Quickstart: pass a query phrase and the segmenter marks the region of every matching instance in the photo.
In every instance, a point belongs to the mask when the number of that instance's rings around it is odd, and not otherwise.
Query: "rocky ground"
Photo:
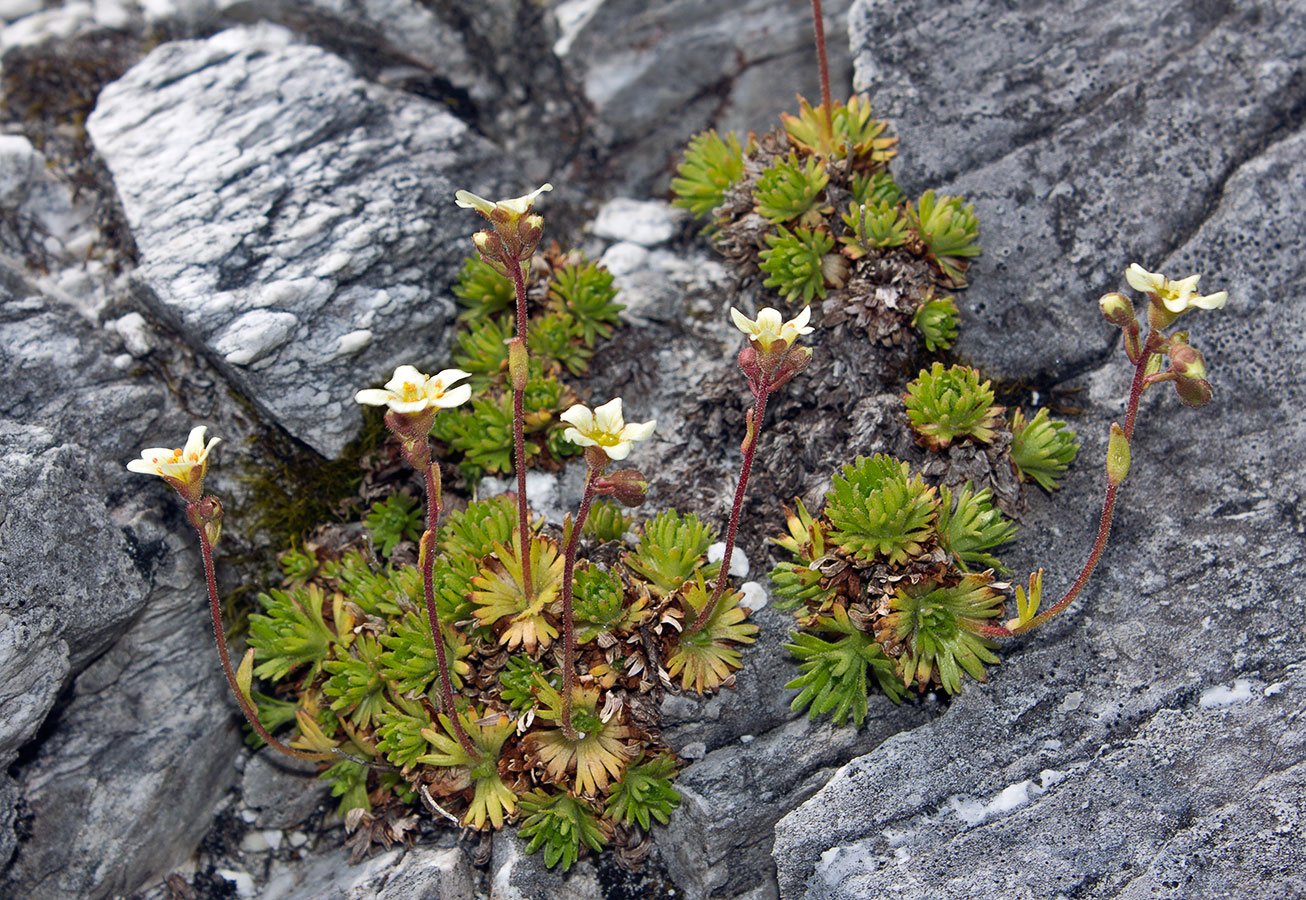
[[[724,517],[744,407],[727,307],[767,299],[757,285],[736,285],[689,222],[661,202],[679,146],[704,126],[763,130],[797,93],[817,95],[806,4],[781,0],[715,6],[690,0],[445,3],[439,0],[98,2],[0,1],[4,105],[0,160],[0,740],[0,895],[20,897],[810,897],[1280,897],[1304,894],[1306,635],[1302,357],[1306,173],[1306,13],[1287,2],[826,3],[835,83],[867,90],[903,140],[896,172],[909,195],[932,186],[973,198],[984,226],[958,353],[1014,389],[1071,399],[1084,448],[1059,497],[1029,496],[1012,566],[1049,566],[1049,591],[1067,585],[1092,536],[1107,425],[1121,415],[1128,371],[1095,306],[1131,260],[1231,291],[1226,311],[1193,315],[1193,342],[1207,353],[1217,399],[1201,412],[1149,393],[1112,543],[1095,580],[1071,614],[1011,647],[992,680],[947,703],[931,696],[899,707],[876,697],[862,729],[815,724],[788,711],[787,616],[757,603],[762,635],[733,691],[704,702],[672,697],[664,708],[671,742],[689,763],[678,783],[686,800],[639,877],[605,857],[560,880],[509,836],[487,841],[419,822],[421,841],[350,866],[343,828],[318,782],[240,748],[241,728],[210,648],[198,562],[173,498],[125,472],[123,461],[202,420],[225,439],[210,481],[236,512],[249,498],[245,466],[281,457],[312,465],[342,452],[361,424],[349,396],[402,361],[439,366],[448,347],[452,279],[472,224],[451,203],[454,188],[517,194],[547,179],[550,233],[577,241],[618,275],[629,320],[586,384],[659,418],[659,436],[632,460],[653,475],[654,501]],[[818,500],[838,464],[867,451],[917,455],[902,427],[896,372],[844,326],[813,335],[819,360],[776,406],[762,444],[741,545],[762,588],[781,500]],[[224,588],[255,568],[261,538],[236,517]],[[575,492],[574,471],[557,480],[561,501]]]

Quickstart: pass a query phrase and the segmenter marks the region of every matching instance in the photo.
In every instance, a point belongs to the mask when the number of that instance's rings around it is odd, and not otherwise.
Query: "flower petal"
[[[193,428],[190,432],[183,449],[183,456],[187,458],[192,458],[196,457],[204,450],[206,427],[201,425]]]
[[[1228,295],[1227,291],[1220,291],[1209,295],[1199,296],[1194,296],[1190,301],[1191,305],[1207,310],[1220,309],[1224,307],[1228,299]]]
[[[432,376],[432,380],[437,381],[447,388],[461,380],[472,377],[470,373],[460,369],[450,368],[441,371]]]
[[[402,365],[396,368],[390,381],[384,386],[389,390],[396,393],[402,392],[404,383],[414,384],[420,387],[425,385],[430,378],[411,365]]]
[[[394,394],[390,391],[379,389],[365,389],[357,392],[355,396],[355,401],[361,404],[377,406],[382,406],[386,405],[394,398]]]
[[[756,333],[756,323],[747,317],[734,307],[731,307],[730,313],[735,326],[743,333],[750,336]]]
[[[800,335],[811,333],[814,329],[808,326],[811,315],[810,305],[805,307],[798,316],[791,320],[789,324],[795,328]]]
[[[656,425],[656,420],[651,420],[641,423],[627,423],[621,433],[621,439],[628,441],[642,441],[648,439],[654,432]]]
[[[586,436],[574,427],[570,427],[564,430],[564,438],[574,444],[583,447],[596,446],[597,442]]]
[[[471,385],[464,384],[445,392],[439,397],[432,400],[433,405],[442,408],[451,408],[459,406],[465,403],[470,398],[471,392]]]
[[[130,460],[126,465],[127,469],[135,473],[151,475],[157,475],[161,474],[158,464],[156,464],[145,458]]]
[[[483,198],[468,191],[460,190],[455,193],[455,202],[459,207],[467,209],[474,209],[487,215],[494,210],[495,204]]]
[[[611,446],[605,446],[602,448],[605,454],[613,461],[618,461],[626,459],[629,455],[634,445],[628,440],[622,440]]]
[[[1131,263],[1125,273],[1125,278],[1128,284],[1136,290],[1146,293],[1151,293],[1158,290],[1158,281],[1163,281],[1164,277],[1149,272],[1137,263]]]
[[[616,435],[620,433],[624,425],[624,421],[622,409],[622,398],[617,397],[606,403],[596,408],[594,416],[596,430],[609,434]]]
[[[559,418],[583,432],[594,432],[594,415],[584,404],[576,404],[560,414]]]

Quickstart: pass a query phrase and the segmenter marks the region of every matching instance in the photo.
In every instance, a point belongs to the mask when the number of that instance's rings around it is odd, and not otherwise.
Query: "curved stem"
[[[199,539],[206,579],[210,609],[216,643],[223,670],[230,689],[250,726],[266,744],[284,755],[298,759],[317,762],[328,761],[334,758],[333,754],[318,753],[300,750],[288,745],[271,735],[259,720],[257,710],[240,690],[231,661],[222,621],[220,604],[217,591],[212,546],[203,527],[195,527]]]
[[[1047,622],[1068,607],[1087,584],[1104,551],[1109,537],[1119,486],[1108,484],[1103,503],[1097,535],[1088,557],[1073,584],[1056,603],[1020,627],[1010,630],[1004,628],[999,632],[995,630],[990,636],[1005,636],[1023,634]],[[1125,423],[1123,429],[1126,439],[1132,442],[1140,400],[1147,385],[1146,371],[1149,359],[1156,351],[1161,339],[1160,333],[1153,329],[1149,333],[1142,350],[1138,357],[1128,400]]]
[[[519,522],[518,527],[522,551],[522,574],[525,596],[533,596],[533,587],[529,547],[530,515],[527,503],[526,484],[526,463],[524,443],[524,389],[513,386],[513,412],[514,465],[516,472]],[[517,338],[522,342],[522,347],[527,349],[527,302],[525,280],[520,261],[514,259],[506,261],[507,268],[511,270],[515,289]]]
[[[426,469],[427,511],[427,528],[422,537],[421,546],[421,560],[426,609],[438,663],[442,703],[452,722],[457,739],[465,751],[474,759],[479,758],[480,752],[463,727],[459,713],[455,704],[444,639],[434,595],[433,578],[433,568],[436,549],[436,532],[441,500],[441,482],[437,463],[429,462]]]
[[[587,469],[584,491],[564,554],[564,566],[562,592],[562,607],[564,640],[562,730],[567,740],[576,741],[578,737],[572,724],[572,696],[575,680],[575,642],[573,604],[573,581],[575,562],[580,536],[595,494],[595,481],[601,470],[592,466]]]
[[[743,450],[743,458],[740,477],[735,492],[726,536],[724,553],[718,577],[711,596],[688,629],[687,633],[701,630],[709,620],[727,586],[731,559],[737,535],[738,526],[742,511],[742,506],[757,445],[759,440],[770,390],[769,381],[764,379],[754,407],[752,411],[753,427]]]

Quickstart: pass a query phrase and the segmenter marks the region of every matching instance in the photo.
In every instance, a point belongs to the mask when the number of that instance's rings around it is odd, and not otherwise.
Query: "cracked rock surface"
[[[198,563],[172,497],[127,478],[122,461],[198,420],[220,423],[233,464],[249,428],[227,427],[243,414],[331,456],[358,430],[352,392],[403,362],[443,366],[452,304],[447,290],[477,219],[451,205],[453,189],[518,193],[551,178],[549,237],[581,243],[616,274],[628,318],[582,388],[594,400],[620,394],[660,429],[630,460],[650,475],[653,499],[725,523],[747,403],[727,308],[783,304],[757,284],[737,284],[683,216],[657,197],[686,138],[705,127],[763,130],[817,88],[806,4],[779,0],[714,5],[682,0],[451,3],[438,0],[44,3],[0,3],[6,71],[41,74],[60,96],[25,94],[0,143],[0,250],[25,272],[0,271],[0,473],[0,793],[0,893],[6,896],[285,897],[659,897],[736,898],[1292,896],[1303,893],[1303,616],[1302,310],[1306,16],[1296,3],[1034,2],[1026,5],[826,2],[835,95],[865,88],[902,140],[895,169],[906,190],[964,193],[978,205],[985,253],[972,268],[959,354],[1004,381],[1075,394],[1083,450],[1059,497],[1030,496],[1009,562],[1017,573],[1049,564],[1048,591],[1068,584],[1095,526],[1107,425],[1121,415],[1128,371],[1094,305],[1132,260],[1232,293],[1228,310],[1191,316],[1194,344],[1207,353],[1217,400],[1194,413],[1161,389],[1146,396],[1133,463],[1103,567],[1068,616],[1011,646],[990,684],[896,706],[877,696],[862,730],[809,722],[789,711],[788,616],[763,601],[780,504],[798,495],[814,509],[841,463],[873,451],[924,460],[904,430],[899,392],[913,360],[872,349],[859,334],[818,325],[816,362],[771,405],[741,531],[760,636],[733,688],[705,701],[672,695],[663,706],[667,737],[684,758],[682,808],[658,835],[648,883],[621,887],[610,855],[559,878],[509,834],[478,846],[420,814],[421,845],[348,866],[343,830],[320,783],[244,755],[206,627]],[[128,278],[112,286],[103,247],[121,249]]]
[[[103,92],[87,126],[115,181],[140,252],[139,278],[147,305],[211,359],[259,408],[297,438],[328,457],[338,454],[362,422],[353,393],[404,362],[432,365],[443,357],[452,305],[445,288],[467,251],[469,216],[451,215],[453,191],[464,186],[494,195],[490,145],[432,102],[364,82],[340,58],[295,41],[286,29],[265,25],[225,31],[208,40],[165,43]]]
[[[1191,316],[1192,341],[1207,354],[1217,386],[1216,402],[1198,412],[1182,409],[1168,390],[1145,396],[1133,461],[1116,517],[1116,538],[1076,609],[1050,627],[1019,641],[986,688],[964,692],[938,720],[890,739],[840,770],[825,788],[778,823],[774,855],[783,896],[821,898],[1011,896],[1293,896],[1305,890],[1302,848],[1287,836],[1301,832],[1306,756],[1300,725],[1304,701],[1302,486],[1306,469],[1296,448],[1306,436],[1298,413],[1305,398],[1299,370],[1281,363],[1302,353],[1303,308],[1291,301],[1306,283],[1306,267],[1296,249],[1306,235],[1297,207],[1306,184],[1306,135],[1297,126],[1250,155],[1229,132],[1204,152],[1236,167],[1212,183],[1223,162],[1195,175],[1190,191],[1205,192],[1207,210],[1194,220],[1184,211],[1193,198],[1178,195],[1170,208],[1183,224],[1156,237],[1155,268],[1199,272],[1232,293],[1225,311]],[[1090,544],[1106,426],[1120,416],[1129,372],[1115,352],[1089,379],[1086,413],[1077,424],[1086,446],[1054,514],[1035,503],[1023,530],[1018,567],[1062,560],[1049,569],[1049,590],[1067,586],[1082,549]],[[1257,30],[1233,16],[1225,52],[1239,59]],[[1276,68],[1272,42],[1256,55],[1271,74]],[[1046,155],[1050,134],[1021,152]],[[999,191],[1004,182],[983,162],[979,170]],[[1051,268],[1052,257],[1035,256],[1035,264]],[[1073,298],[1056,304],[1074,316]],[[1228,111],[1208,94],[1202,104]],[[1126,173],[1142,166],[1140,150]]]

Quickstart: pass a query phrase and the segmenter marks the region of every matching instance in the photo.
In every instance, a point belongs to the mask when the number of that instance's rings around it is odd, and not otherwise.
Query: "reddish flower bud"
[[[641,505],[647,497],[648,484],[642,473],[633,469],[625,469],[598,478],[595,483],[595,489],[598,494],[611,497],[627,507],[635,507]]]

